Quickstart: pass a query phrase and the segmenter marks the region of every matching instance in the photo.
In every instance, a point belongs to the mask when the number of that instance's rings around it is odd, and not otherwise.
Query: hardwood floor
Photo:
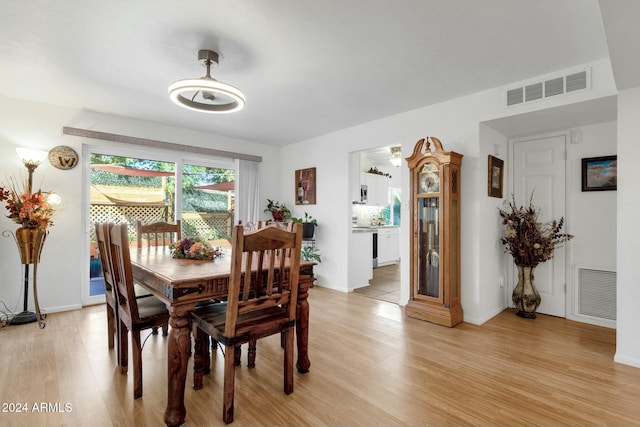
[[[354,290],[355,293],[372,298],[399,304],[400,294],[400,262],[397,263],[376,268],[373,271],[373,278],[369,281],[370,285],[365,287],[359,288]]]
[[[295,374],[295,392],[287,397],[282,390],[282,353],[277,336],[258,342],[257,368],[247,369],[245,348],[242,365],[237,370],[234,426],[520,426],[527,425],[560,426],[608,425],[619,426],[640,425],[640,369],[613,363],[616,331],[543,315],[534,320],[522,319],[507,310],[481,326],[463,323],[452,329],[405,317],[399,305],[316,287],[310,290],[310,346],[311,370],[307,375]],[[101,305],[80,310],[49,315],[44,331],[32,324],[0,329],[0,367],[1,395],[0,426],[161,426],[166,399],[166,338],[160,334],[149,338],[143,351],[144,397],[134,401],[132,391],[132,374],[121,375],[116,365],[115,352],[107,350],[105,309]],[[203,390],[191,390],[192,370],[188,374],[185,400],[187,408],[186,426],[221,426],[223,357],[219,350],[213,358],[213,372],[205,378]],[[287,414],[269,410],[275,402],[281,402],[291,411]],[[35,412],[33,406],[45,403],[49,412]],[[17,413],[15,404],[26,405],[26,411]]]

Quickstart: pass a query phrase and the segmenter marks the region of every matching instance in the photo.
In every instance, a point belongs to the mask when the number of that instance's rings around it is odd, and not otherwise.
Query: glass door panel
[[[419,206],[418,213],[418,243],[419,247],[418,272],[418,294],[435,298],[440,298],[439,269],[440,250],[439,245],[440,240],[439,229],[439,200],[436,196],[432,198],[426,197],[418,199]]]
[[[138,220],[147,223],[162,221],[175,222],[175,213],[173,200],[175,193],[175,163],[94,153],[90,159],[90,226],[89,230],[90,242],[90,283],[89,296],[104,295],[104,283],[102,279],[102,271],[96,247],[95,224],[103,222],[128,223],[129,243],[133,247],[137,244],[136,225]]]
[[[181,211],[181,215],[183,236],[204,239],[209,241],[215,246],[229,246],[234,220],[235,190],[235,170],[231,169],[219,168],[185,163],[182,172],[182,195],[179,206]]]

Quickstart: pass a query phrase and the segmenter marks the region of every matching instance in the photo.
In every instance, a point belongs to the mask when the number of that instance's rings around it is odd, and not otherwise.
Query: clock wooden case
[[[411,202],[410,287],[410,299],[405,309],[408,316],[450,327],[454,326],[463,321],[463,312],[460,299],[460,171],[462,155],[454,152],[445,152],[440,141],[434,137],[418,140],[411,156],[406,159],[410,170]]]

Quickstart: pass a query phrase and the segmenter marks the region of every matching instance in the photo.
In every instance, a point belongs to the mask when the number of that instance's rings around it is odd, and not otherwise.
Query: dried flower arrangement
[[[554,250],[575,236],[561,232],[565,220],[561,217],[559,221],[553,220],[547,223],[538,222],[539,211],[533,204],[533,191],[527,207],[517,206],[513,194],[505,209],[498,209],[506,229],[500,240],[505,247],[505,251],[511,254],[516,265],[533,267],[552,258]]]
[[[214,257],[223,255],[218,249],[214,249],[209,243],[198,238],[192,238],[188,237],[170,245],[170,249],[173,257],[176,258],[203,260],[213,260]]]
[[[0,202],[4,201],[6,204],[5,208],[9,211],[8,218],[26,228],[45,228],[53,225],[52,218],[55,212],[53,200],[58,196],[53,193],[39,190],[31,194],[26,190],[27,186],[25,185],[23,191],[18,191],[16,183],[12,178],[10,187],[0,187]]]

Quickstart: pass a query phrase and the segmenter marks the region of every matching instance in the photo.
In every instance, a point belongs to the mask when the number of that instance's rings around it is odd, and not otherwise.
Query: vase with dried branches
[[[544,223],[539,221],[540,210],[533,205],[533,191],[530,196],[528,206],[517,206],[513,193],[510,201],[505,201],[505,209],[498,209],[505,230],[500,240],[504,247],[506,252],[511,254],[518,271],[518,282],[512,294],[512,299],[519,316],[527,318],[536,318],[535,313],[541,301],[541,297],[535,286],[534,279],[534,271],[537,265],[547,261],[553,257],[555,249],[575,236],[561,232],[564,225],[564,218]]]

